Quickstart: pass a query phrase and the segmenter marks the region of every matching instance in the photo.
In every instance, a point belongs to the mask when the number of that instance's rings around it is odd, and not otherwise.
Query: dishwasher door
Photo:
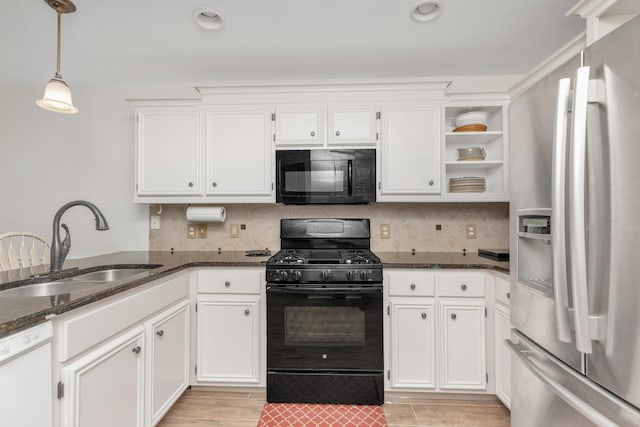
[[[0,423],[4,426],[37,427],[51,427],[53,415],[52,411],[53,399],[52,374],[52,349],[51,339],[53,335],[51,321],[0,339]]]

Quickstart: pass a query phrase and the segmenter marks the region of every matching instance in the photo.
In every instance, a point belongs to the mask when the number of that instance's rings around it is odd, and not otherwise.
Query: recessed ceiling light
[[[208,30],[216,30],[222,28],[224,24],[222,16],[219,12],[213,9],[207,8],[201,8],[194,10],[193,15],[194,21],[201,27]]]
[[[418,21],[427,21],[431,20],[435,18],[439,15],[441,8],[440,0],[422,0],[417,4],[411,12],[412,18]]]

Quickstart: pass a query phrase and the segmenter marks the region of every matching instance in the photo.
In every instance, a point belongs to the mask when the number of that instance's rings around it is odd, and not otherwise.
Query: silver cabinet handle
[[[413,282],[410,286],[411,289],[414,290],[415,290],[416,286],[415,282],[414,284]]]
[[[212,187],[217,187],[218,183],[217,185],[217,182],[212,182]]]
[[[316,133],[315,131],[311,131],[310,134],[312,137],[315,137]]]
[[[164,331],[162,330],[158,330],[156,333],[157,336],[162,337],[164,335]]]
[[[461,289],[464,291],[466,291],[467,287],[467,285],[465,284],[461,284]]]
[[[188,185],[189,187],[193,187],[194,185],[194,183],[193,182],[189,182]]]
[[[230,281],[225,281],[225,287],[230,287],[231,284]]]
[[[451,315],[451,319],[454,320],[456,320],[457,316],[455,313],[452,313]]]
[[[139,346],[137,346],[132,349],[132,351],[133,353],[138,354],[141,352],[141,347]]]
[[[421,315],[422,319],[426,319],[427,317],[427,315],[424,311]]]
[[[249,309],[245,309],[244,313],[245,315],[249,315],[250,314],[250,310]]]
[[[508,292],[507,295],[507,299],[510,299],[510,292]]]
[[[435,181],[431,180],[428,182],[429,186],[433,186],[434,184],[434,182]]]
[[[340,136],[340,131],[336,131],[335,134],[336,136]]]

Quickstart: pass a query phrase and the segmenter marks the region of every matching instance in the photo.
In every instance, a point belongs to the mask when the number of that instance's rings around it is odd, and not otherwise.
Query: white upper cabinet
[[[291,107],[276,108],[276,146],[318,146],[323,145],[324,139],[323,135],[324,121],[324,108],[321,106],[295,106]]]
[[[441,106],[382,106],[381,122],[380,179],[378,201],[419,201],[421,196],[436,194],[440,193],[440,173],[441,157],[440,153],[441,139]]]
[[[328,108],[328,145],[375,145],[376,141],[376,108],[370,104],[365,106],[348,106],[340,107],[336,106]]]
[[[158,109],[151,109],[137,112],[137,196],[190,196],[197,195],[201,191],[200,178],[201,113],[196,109],[175,107],[169,107]]]
[[[264,196],[267,202],[273,196],[272,181],[273,148],[271,140],[272,110],[268,108],[255,108],[232,109],[227,108],[223,110],[207,110],[206,117],[206,156],[207,160],[206,171],[206,196]]]

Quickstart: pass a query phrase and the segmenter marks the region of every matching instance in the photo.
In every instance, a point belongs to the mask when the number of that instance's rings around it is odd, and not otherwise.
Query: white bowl
[[[486,157],[486,153],[483,147],[469,147],[465,148],[457,148],[458,156],[458,160],[484,160]]]
[[[456,128],[467,125],[474,124],[486,125],[489,114],[488,112],[480,111],[473,111],[465,113],[459,115],[455,118],[455,122]]]

